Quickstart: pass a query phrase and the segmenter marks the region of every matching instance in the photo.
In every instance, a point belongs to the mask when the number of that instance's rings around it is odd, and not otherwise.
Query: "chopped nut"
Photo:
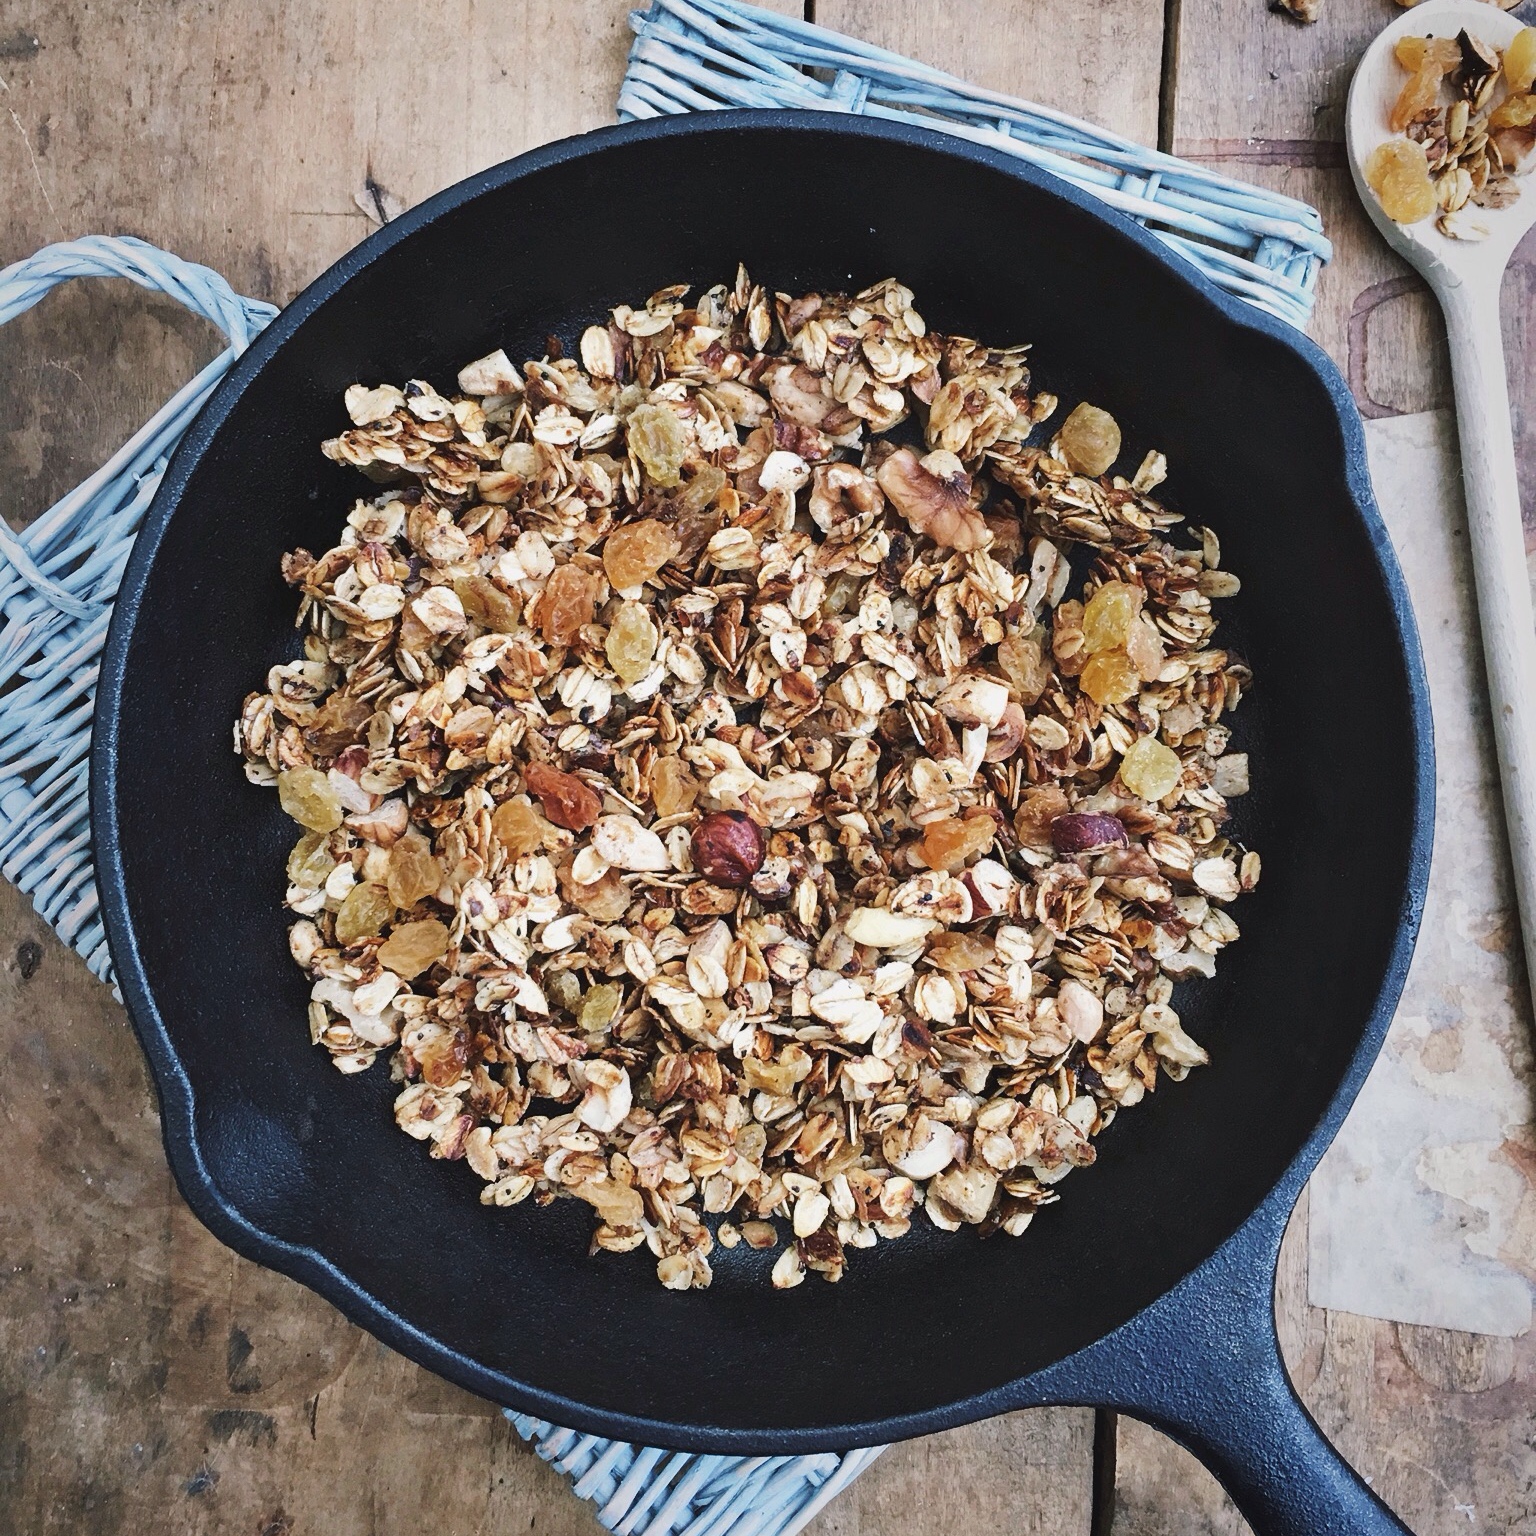
[[[523,378],[503,350],[499,349],[462,368],[458,375],[458,386],[465,395],[510,395],[520,393],[523,388]]]
[[[586,1089],[578,1109],[579,1119],[595,1131],[610,1132],[616,1129],[628,1115],[632,1102],[631,1080],[624,1069],[608,1061],[597,1060],[586,1063],[573,1063],[571,1073],[573,1080]]]
[[[945,456],[946,462],[932,463],[941,456],[931,455],[921,463],[911,449],[900,449],[883,462],[877,474],[877,483],[915,532],[929,535],[938,546],[965,551],[981,548],[990,540],[984,519],[971,503],[971,481],[954,455]]]
[[[591,847],[609,866],[632,871],[665,871],[671,866],[662,840],[631,815],[622,814],[600,817],[593,829]]]
[[[1064,815],[1053,821],[1050,828],[1051,840],[1057,851],[1070,854],[1097,851],[1108,847],[1127,844],[1128,840],[1124,824],[1114,816],[1084,813]]]
[[[850,913],[844,924],[845,932],[854,942],[877,948],[894,948],[919,941],[939,925],[930,918],[900,915],[881,908],[860,908]]]

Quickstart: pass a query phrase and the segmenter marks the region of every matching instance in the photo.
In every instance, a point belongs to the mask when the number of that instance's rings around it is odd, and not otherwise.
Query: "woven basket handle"
[[[68,526],[72,555],[93,522],[92,512],[118,510],[129,477],[140,489],[151,474],[157,484],[159,471],[214,385],[278,311],[270,304],[237,295],[218,273],[133,237],[92,236],[51,245],[0,272],[0,325],[28,310],[61,282],[80,277],[118,277],[168,295],[219,328],[231,345],[180,392],[95,473],[19,535],[0,520],[0,555],[32,590],[59,611],[77,619],[95,618],[115,596],[115,571],[107,591],[98,576],[87,576],[85,585],[49,574],[42,566],[70,562],[49,547]]]

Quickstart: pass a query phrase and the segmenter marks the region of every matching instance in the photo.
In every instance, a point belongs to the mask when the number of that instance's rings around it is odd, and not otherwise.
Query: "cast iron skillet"
[[[1343,382],[1318,349],[1286,326],[1220,294],[1151,237],[1054,179],[985,150],[911,129],[819,114],[725,113],[612,128],[528,154],[447,190],[369,239],[298,297],[231,372],[178,451],[140,534],[113,618],[99,694],[92,773],[96,849],[116,971],[159,1087],[168,1155],[184,1195],[211,1230],[240,1252],[303,1280],[394,1347],[477,1393],[578,1429],[660,1446],[751,1453],[827,1450],[923,1434],[1027,1404],[1103,1403],[1153,1421],[1204,1457],[1264,1535],[1402,1529],[1324,1441],[1293,1395],[1276,1352],[1271,1289],[1279,1240],[1294,1199],[1353,1099],[1384,1034],[1408,964],[1427,875],[1432,823],[1432,730],[1417,639],[1403,583],[1370,493],[1361,429]],[[281,866],[294,832],[271,796],[246,784],[228,740],[242,696],[297,647],[278,553],[329,547],[363,481],[320,457],[317,444],[346,425],[339,398],[349,382],[425,377],[449,386],[459,364],[500,344],[516,359],[667,283],[728,281],[739,257],[777,289],[852,288],[893,273],[912,286],[930,325],[1003,343],[1030,340],[1042,385],[1110,408],[1126,429],[1125,465],[1158,446],[1173,464],[1169,500],[1218,535],[1244,586],[1221,638],[1250,657],[1260,681],[1234,722],[1255,766],[1237,831],[1264,851],[1264,882],[1236,911],[1246,936],[1180,1004],[1213,1063],[1127,1114],[1022,1241],[944,1235],[920,1222],[910,1239],[855,1254],[844,1283],[771,1292],[765,1255],[720,1252],[712,1290],[681,1295],[662,1290],[643,1256],[586,1256],[590,1212],[577,1202],[505,1212],[481,1206],[465,1168],[432,1160],[393,1127],[386,1069],[343,1079],[307,1041],[304,982],[286,955]]]

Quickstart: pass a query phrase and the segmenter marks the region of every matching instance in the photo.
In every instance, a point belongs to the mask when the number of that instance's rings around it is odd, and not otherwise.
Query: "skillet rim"
[[[454,183],[369,236],[308,285],[240,356],[187,431],[161,479],[125,568],[104,645],[94,713],[90,771],[90,820],[104,922],[121,995],[149,1065],[158,1098],[166,1156],[178,1188],[201,1222],[230,1248],[311,1288],[351,1320],[419,1364],[483,1398],[570,1428],[619,1440],[705,1452],[804,1454],[884,1443],[970,1423],[1013,1405],[1005,1399],[1115,1337],[1223,1259],[1271,1263],[1258,1231],[1272,1221],[1277,1198],[1286,1210],[1332,1140],[1377,1056],[1405,982],[1424,908],[1433,838],[1435,786],[1432,714],[1418,630],[1402,572],[1372,491],[1362,423],[1346,382],[1322,348],[1289,323],[1225,293],[1155,236],[1084,191],[1042,169],[940,130],[828,112],[748,109],[672,116],[602,127],[539,147]],[[1114,235],[1151,255],[1230,325],[1262,335],[1293,353],[1322,384],[1341,432],[1343,480],[1383,582],[1403,659],[1414,744],[1409,842],[1394,941],[1360,1039],[1321,1117],[1275,1182],[1235,1231],[1149,1307],[1073,1355],[1010,1383],[924,1410],[836,1427],[749,1429],[685,1425],[599,1408],[521,1382],[462,1354],[392,1311],[316,1249],[277,1238],[256,1225],[221,1191],[204,1157],[196,1129],[194,1091],[158,1010],[131,926],[118,825],[118,735],[128,655],[159,546],[195,470],[251,382],[305,321],[367,266],[444,213],[544,169],[634,142],[747,129],[830,132],[936,151],[1003,172],[1094,216]]]

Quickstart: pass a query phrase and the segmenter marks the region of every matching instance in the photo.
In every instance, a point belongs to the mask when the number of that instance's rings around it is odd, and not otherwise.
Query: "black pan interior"
[[[512,163],[451,191],[364,245],[281,318],[193,432],[155,507],[120,606],[98,731],[97,822],[119,972],[161,1085],[172,1164],[197,1211],[234,1245],[303,1278],[408,1353],[487,1395],[565,1422],[663,1443],[846,1444],[964,1419],[967,1400],[1056,1361],[1129,1319],[1232,1235],[1308,1140],[1359,1047],[1388,967],[1408,879],[1421,744],[1415,738],[1412,670],[1360,463],[1359,434],[1342,423],[1338,381],[1314,347],[1249,317],[1073,194],[962,144],[830,118],[741,115],[609,132]],[[243,695],[296,649],[292,597],[277,575],[280,551],[327,548],[363,481],[320,458],[317,443],[344,427],[340,393],[353,380],[452,379],[458,365],[500,344],[517,359],[668,283],[728,281],[738,260],[781,290],[859,286],[891,273],[912,285],[929,324],[1002,343],[1033,341],[1036,378],[1069,405],[1084,397],[1111,410],[1125,428],[1124,466],[1157,446],[1172,463],[1167,499],[1218,536],[1244,586],[1222,637],[1252,660],[1259,685],[1234,720],[1255,771],[1237,826],[1265,858],[1263,885],[1235,909],[1245,936],[1178,1005],[1214,1062],[1125,1116],[1023,1241],[923,1234],[854,1256],[845,1283],[771,1292],[761,1257],[723,1252],[708,1293],[664,1292],[643,1255],[586,1257],[589,1212],[575,1203],[489,1211],[465,1167],[432,1161],[392,1125],[386,1067],[344,1079],[306,1041],[304,984],[285,954],[281,869],[293,825],[241,775],[229,732]]]

